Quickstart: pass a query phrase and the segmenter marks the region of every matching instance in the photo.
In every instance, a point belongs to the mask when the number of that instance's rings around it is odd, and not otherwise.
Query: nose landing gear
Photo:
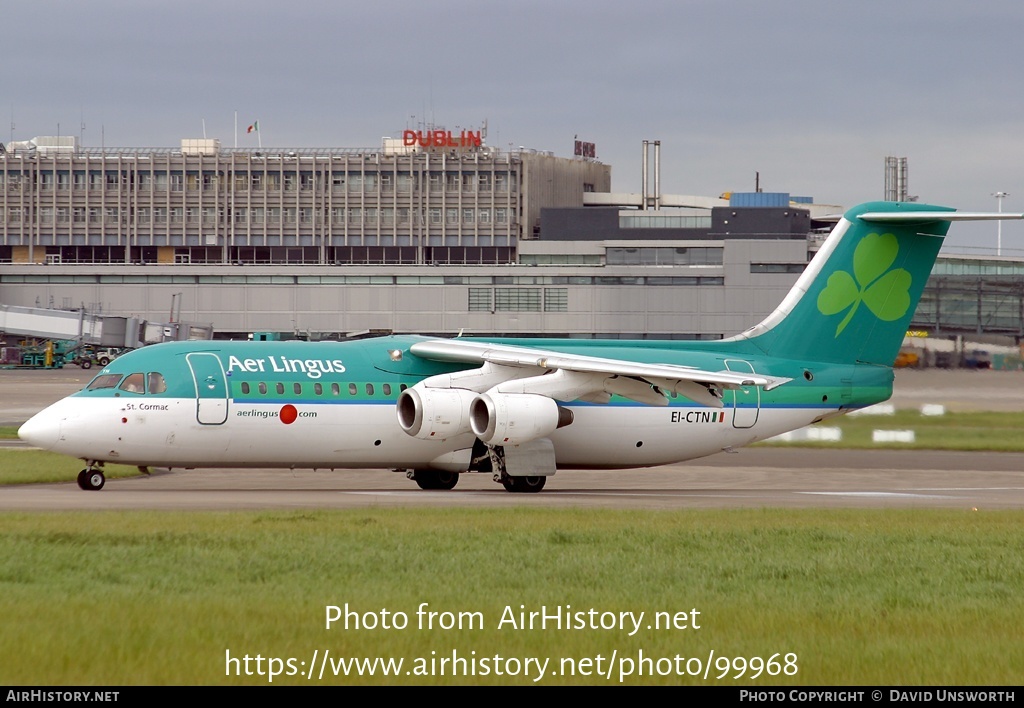
[[[88,491],[97,491],[103,488],[105,481],[105,475],[94,463],[90,463],[88,467],[80,471],[77,477],[78,486],[82,489]]]

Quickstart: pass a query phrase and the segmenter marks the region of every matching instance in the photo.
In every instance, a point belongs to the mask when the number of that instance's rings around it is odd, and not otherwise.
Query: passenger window
[[[405,391],[408,387],[406,384],[402,383],[399,388],[400,391]]]
[[[126,377],[119,388],[127,392],[143,394],[145,391],[145,376],[141,373],[133,373]]]
[[[357,387],[355,383],[350,383],[348,387],[350,396],[351,395],[357,395]]]
[[[368,396],[373,396],[374,394],[374,389],[373,384],[369,383],[368,382],[365,386],[366,392]]]
[[[121,374],[101,374],[95,378],[86,388],[86,390],[98,390],[112,388],[116,387],[121,380],[123,375]]]
[[[268,390],[267,386],[265,382],[260,382],[258,385],[258,390],[261,395],[266,395],[268,391]]]
[[[318,383],[317,382],[314,386],[314,391],[316,396],[322,396],[323,394],[323,389],[322,384]]]
[[[293,384],[293,390],[296,395],[300,395],[302,391],[302,389],[301,384],[297,382]]]
[[[250,392],[250,388],[249,383],[245,382],[241,382],[241,392],[244,394],[249,394]]]
[[[386,396],[390,396],[391,394],[391,385],[386,383],[382,385],[382,390],[384,395]]]
[[[336,396],[340,395],[340,388],[339,384],[335,383],[331,383],[331,389],[332,395]]]
[[[284,394],[285,390],[284,384],[280,382],[279,381],[276,385],[276,392],[279,394]]]
[[[159,372],[150,372],[148,375],[148,394],[157,394],[166,392],[167,388],[165,379]]]

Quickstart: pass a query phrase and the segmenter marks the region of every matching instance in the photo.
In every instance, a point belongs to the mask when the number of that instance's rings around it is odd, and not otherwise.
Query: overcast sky
[[[1003,211],[1024,211],[1024,103],[1020,71],[1024,64],[1024,4],[1016,0],[860,0],[851,3],[822,0],[681,0],[613,2],[598,0],[433,1],[251,0],[232,2],[213,0],[3,0],[0,48],[7,129],[0,131],[0,141],[60,133],[81,135],[84,146],[168,147],[204,133],[233,146],[237,113],[240,147],[257,145],[243,129],[258,119],[263,147],[368,147],[426,121],[452,129],[489,125],[488,143],[503,148],[525,146],[571,156],[574,136],[596,143],[598,159],[613,166],[613,191],[640,191],[642,139],[662,140],[662,186],[665,193],[716,195],[724,191],[752,191],[757,171],[764,191],[783,191],[846,207],[883,196],[884,156],[908,157],[910,193],[924,201],[970,210],[997,210],[993,192],[1008,191]],[[995,224],[954,225],[950,241],[956,245],[995,248]],[[1024,254],[1024,222],[1003,225],[1003,248]]]

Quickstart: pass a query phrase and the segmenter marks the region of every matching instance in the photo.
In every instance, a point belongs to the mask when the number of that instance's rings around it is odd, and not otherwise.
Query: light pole
[[[998,211],[1001,215],[1002,212],[1002,200],[1009,195],[1008,193],[1003,191],[998,191],[992,194],[997,200]],[[997,256],[1001,256],[1001,229],[1002,221],[1001,219],[997,221]]]

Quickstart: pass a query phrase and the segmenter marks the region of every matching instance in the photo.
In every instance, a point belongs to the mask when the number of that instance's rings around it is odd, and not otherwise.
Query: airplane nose
[[[60,418],[44,411],[35,415],[22,425],[18,431],[19,438],[33,446],[45,449],[52,449],[58,441],[60,426]]]

